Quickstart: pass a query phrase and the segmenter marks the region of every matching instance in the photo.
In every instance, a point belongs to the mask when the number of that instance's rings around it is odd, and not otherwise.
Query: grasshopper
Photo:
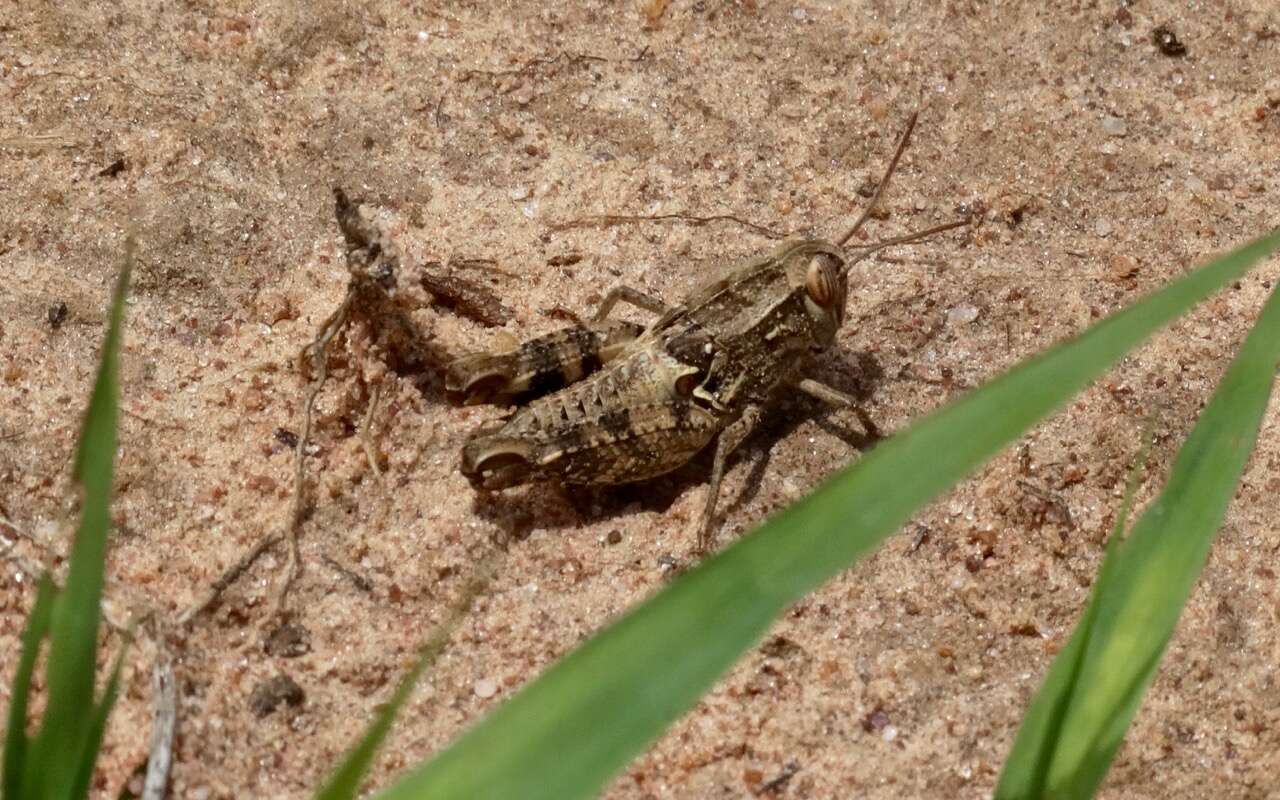
[[[461,402],[524,403],[505,421],[475,432],[463,446],[461,470],[478,490],[499,490],[542,479],[573,485],[609,485],[644,480],[677,469],[715,441],[713,466],[697,539],[700,552],[712,546],[712,521],[728,457],[752,432],[777,394],[795,388],[837,408],[855,407],[853,398],[804,374],[809,359],[831,347],[844,320],[850,267],[885,247],[912,242],[967,223],[967,219],[857,248],[845,248],[878,204],[914,129],[918,113],[911,116],[873,198],[853,226],[835,241],[796,239],[737,264],[723,276],[705,283],[674,307],[625,285],[609,291],[591,321],[542,336],[505,351],[464,356],[447,366],[446,389]],[[648,327],[610,319],[609,313],[622,301],[657,315]]]

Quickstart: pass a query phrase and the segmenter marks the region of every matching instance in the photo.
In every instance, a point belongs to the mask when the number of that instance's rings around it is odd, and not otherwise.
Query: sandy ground
[[[731,2],[500,4],[214,2],[3,2],[0,9],[0,503],[12,548],[0,581],[3,704],[31,589],[20,568],[64,553],[69,463],[127,227],[135,224],[140,250],[126,333],[116,531],[109,567],[111,614],[149,608],[169,628],[255,540],[284,526],[303,391],[293,360],[342,297],[346,276],[329,192],[336,183],[361,196],[417,262],[473,262],[464,275],[491,287],[513,312],[499,331],[427,303],[413,317],[444,352],[459,352],[558,328],[557,307],[583,312],[619,281],[675,302],[714,264],[771,246],[759,229],[829,235],[856,213],[910,110],[924,105],[918,133],[873,236],[893,235],[979,210],[981,224],[862,268],[838,347],[816,366],[819,377],[858,396],[887,433],[1210,256],[1275,225],[1280,185],[1280,13],[1270,1],[1087,3]],[[384,367],[355,337],[338,339],[306,463],[317,489],[302,531],[303,573],[289,601],[301,640],[267,648],[288,553],[274,548],[187,629],[171,633],[181,704],[172,797],[305,797],[353,740],[496,541],[509,547],[497,574],[408,708],[371,779],[375,787],[438,749],[586,636],[664,583],[670,562],[688,558],[705,489],[706,461],[652,485],[577,501],[545,488],[482,504],[456,469],[459,446],[495,410],[446,405],[437,373]],[[1280,269],[1273,262],[1174,326],[846,574],[794,608],[692,712],[611,784],[606,797],[988,797],[1027,701],[1081,609],[1146,415],[1160,413],[1142,495],[1149,498]],[[1277,577],[1280,412],[1272,406],[1253,462],[1155,683],[1111,772],[1102,797],[1280,797]],[[860,454],[857,417],[794,400],[745,446],[725,485],[723,541],[739,535]],[[132,650],[95,784],[96,797],[114,797],[147,758],[155,642],[145,636]],[[284,674],[302,690],[301,702],[267,711],[254,689]],[[700,225],[686,219],[574,227],[600,214],[734,216]],[[372,392],[380,398],[368,430],[383,478],[372,473],[360,432]],[[1184,50],[1152,41],[1165,25]]]

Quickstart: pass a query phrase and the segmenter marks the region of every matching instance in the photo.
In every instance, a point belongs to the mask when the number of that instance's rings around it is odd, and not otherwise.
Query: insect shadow
[[[714,448],[706,448],[688,463],[674,471],[648,480],[609,486],[564,486],[546,482],[528,484],[521,491],[477,494],[472,510],[494,526],[496,543],[503,545],[525,540],[534,530],[561,530],[633,515],[637,510],[662,515],[691,487],[706,486],[706,475],[714,455]],[[848,416],[803,393],[795,392],[779,398],[778,414],[772,415],[755,430],[731,465],[736,467],[744,460],[751,461],[748,474],[719,516],[727,517],[753,502],[762,487],[774,448],[806,422],[813,422],[820,430],[844,443],[850,451],[865,452],[883,438],[875,422],[859,409],[859,422],[852,425],[838,418]],[[863,403],[873,397],[885,378],[885,371],[869,352],[831,352],[815,365],[829,384]],[[678,523],[673,531],[684,530]]]

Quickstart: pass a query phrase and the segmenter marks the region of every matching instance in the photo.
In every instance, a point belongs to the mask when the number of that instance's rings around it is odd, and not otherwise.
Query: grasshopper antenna
[[[900,159],[907,147],[919,115],[919,109],[910,116],[905,130],[901,135],[894,154],[870,202],[850,229],[835,243],[841,247],[860,230],[877,206],[882,197],[897,166]]]
[[[970,217],[966,216],[965,218],[936,226],[920,231],[876,242],[856,250],[857,255],[847,260],[844,265],[845,272],[854,264],[881,250],[894,246],[916,242],[942,232],[964,226],[970,223]]]

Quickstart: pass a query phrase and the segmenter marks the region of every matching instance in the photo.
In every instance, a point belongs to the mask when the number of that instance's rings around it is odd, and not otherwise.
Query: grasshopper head
[[[791,244],[785,258],[788,281],[793,290],[800,293],[809,322],[809,331],[815,350],[823,350],[831,345],[844,319],[848,288],[846,260],[841,249],[827,242],[815,240],[808,240]]]

